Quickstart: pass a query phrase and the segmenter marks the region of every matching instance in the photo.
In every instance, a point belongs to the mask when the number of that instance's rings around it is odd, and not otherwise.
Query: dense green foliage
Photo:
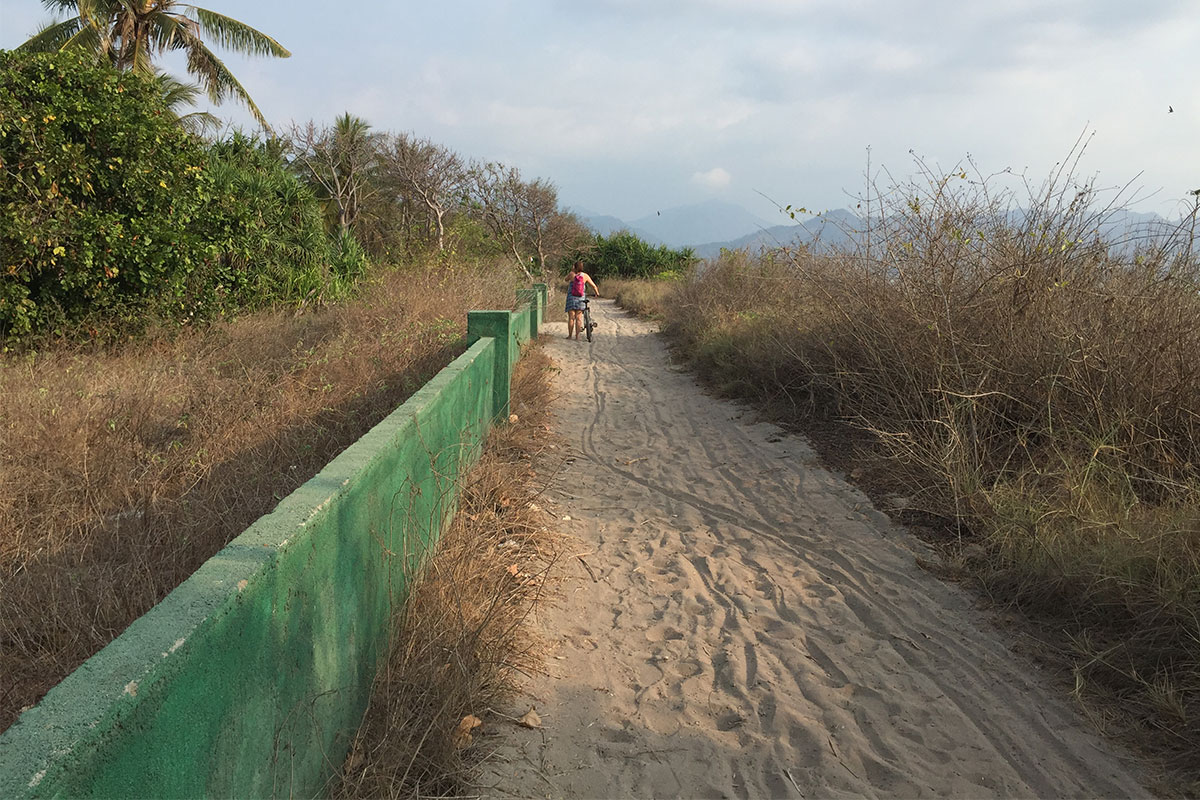
[[[162,324],[185,324],[282,304],[316,305],[345,297],[361,284],[371,258],[406,261],[436,248],[442,263],[507,261],[529,279],[546,276],[548,261],[592,239],[574,217],[559,210],[555,188],[543,180],[526,181],[515,168],[470,163],[450,149],[414,137],[371,132],[367,122],[344,114],[336,126],[294,126],[287,137],[262,139],[237,133],[212,143],[196,136],[176,110],[184,87],[164,76],[114,68],[86,50],[68,48],[54,53],[0,52],[0,258],[0,345],[28,344],[51,337],[112,339]],[[678,254],[615,238],[606,246],[615,269],[654,275],[678,262]]]
[[[323,210],[312,189],[283,161],[284,145],[276,139],[264,142],[236,133],[228,139],[210,147],[209,170],[215,186],[207,233],[214,266],[206,284],[215,293],[240,308],[262,307],[280,301],[338,297],[349,291],[366,270],[366,258],[353,236],[330,237],[326,232]]]
[[[0,166],[6,177],[0,187],[0,339],[71,329],[85,323],[107,330],[142,326],[154,319],[184,322],[277,303],[324,299],[344,294],[365,271],[366,257],[353,237],[331,238],[325,231],[320,204],[310,188],[286,165],[281,144],[237,135],[209,147],[182,129],[166,106],[156,80],[99,66],[81,54],[0,53]]]
[[[0,52],[0,166],[5,176],[0,189],[0,335],[21,335],[93,312],[106,313],[125,305],[140,305],[151,296],[186,304],[193,272],[205,261],[205,250],[195,230],[214,194],[202,146],[173,122],[152,79],[96,67],[93,60],[79,54],[33,55]]]
[[[631,278],[674,277],[683,274],[696,259],[690,247],[674,250],[662,245],[655,247],[627,231],[618,231],[607,237],[597,234],[589,247],[576,252],[572,258],[581,258],[584,263],[584,270],[598,280],[611,277]]]

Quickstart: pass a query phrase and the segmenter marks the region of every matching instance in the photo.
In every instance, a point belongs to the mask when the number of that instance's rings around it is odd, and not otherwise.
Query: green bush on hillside
[[[259,308],[278,303],[322,298],[333,299],[347,293],[366,272],[366,255],[353,236],[331,237],[326,231],[322,208],[312,189],[285,163],[282,144],[275,140],[261,141],[238,132],[210,148],[208,165],[214,184],[213,203],[203,228],[209,269],[200,285],[205,289],[205,303],[234,308]]]

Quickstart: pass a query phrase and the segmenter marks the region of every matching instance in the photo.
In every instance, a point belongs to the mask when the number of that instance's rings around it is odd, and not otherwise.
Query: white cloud
[[[1200,22],[1193,0],[1010,0],[999,2],[853,0],[549,0],[350,4],[312,26],[314,0],[259,0],[231,13],[276,37],[295,53],[290,60],[247,60],[226,51],[227,61],[274,124],[285,128],[289,119],[327,121],[346,109],[365,117],[378,130],[412,130],[476,158],[502,158],[528,175],[548,178],[567,201],[628,218],[714,192],[754,209],[758,191],[781,202],[835,208],[862,191],[869,147],[871,173],[889,169],[899,182],[913,169],[909,149],[947,168],[970,153],[986,172],[1012,167],[1039,181],[1085,129],[1097,131],[1081,169],[1117,184],[1141,174],[1140,185],[1162,190],[1164,206],[1200,184],[1194,140],[1200,121],[1193,76],[1200,72]],[[18,45],[48,13],[27,0],[0,0],[0,47]],[[237,105],[226,104],[218,114],[249,119]],[[222,11],[239,5],[217,0]]]
[[[733,178],[728,171],[720,167],[714,167],[713,169],[703,172],[697,172],[693,173],[691,180],[693,184],[700,186],[706,189],[715,191],[723,189],[729,186]]]

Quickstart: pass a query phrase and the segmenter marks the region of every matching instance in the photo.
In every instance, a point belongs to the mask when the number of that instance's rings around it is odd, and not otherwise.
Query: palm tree
[[[219,128],[222,120],[210,113],[202,111],[180,112],[183,107],[195,106],[201,90],[198,86],[181,82],[167,73],[159,71],[155,73],[155,80],[167,111],[183,129],[197,136],[202,136]]]
[[[153,74],[152,58],[168,50],[182,50],[186,55],[188,73],[194,76],[212,101],[218,103],[231,96],[245,105],[264,128],[270,127],[244,88],[201,38],[206,37],[219,46],[244,54],[289,57],[290,53],[271,37],[235,19],[204,8],[171,0],[43,0],[43,5],[52,12],[76,12],[75,16],[47,26],[23,45],[22,49],[41,51],[80,49],[93,51],[119,69]]]

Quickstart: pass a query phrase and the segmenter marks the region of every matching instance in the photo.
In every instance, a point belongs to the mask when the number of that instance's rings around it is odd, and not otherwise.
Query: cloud
[[[1136,174],[1151,191],[1162,186],[1164,205],[1196,186],[1194,137],[1200,120],[1192,78],[1200,68],[1200,22],[1193,0],[1011,0],[998,3],[927,0],[916,4],[881,0],[528,0],[352,4],[313,27],[314,0],[260,0],[236,15],[275,36],[295,53],[291,59],[250,60],[228,52],[230,66],[275,125],[286,130],[288,119],[328,122],[345,110],[365,117],[378,130],[411,130],[476,158],[498,159],[557,184],[565,200],[629,218],[721,191],[724,199],[750,206],[765,196],[810,207],[837,208],[864,189],[867,168],[886,185],[913,172],[910,151],[948,168],[970,153],[985,171],[1028,169],[1036,182],[1085,130],[1097,131],[1082,169],[1118,185]],[[0,0],[0,47],[16,47],[49,14],[37,3]],[[227,102],[218,113],[254,128],[245,109]],[[421,32],[398,40],[396,31]]]
[[[728,171],[720,167],[716,167],[705,172],[697,172],[693,174],[691,179],[692,183],[707,189],[715,191],[723,189],[730,185],[732,177]]]

